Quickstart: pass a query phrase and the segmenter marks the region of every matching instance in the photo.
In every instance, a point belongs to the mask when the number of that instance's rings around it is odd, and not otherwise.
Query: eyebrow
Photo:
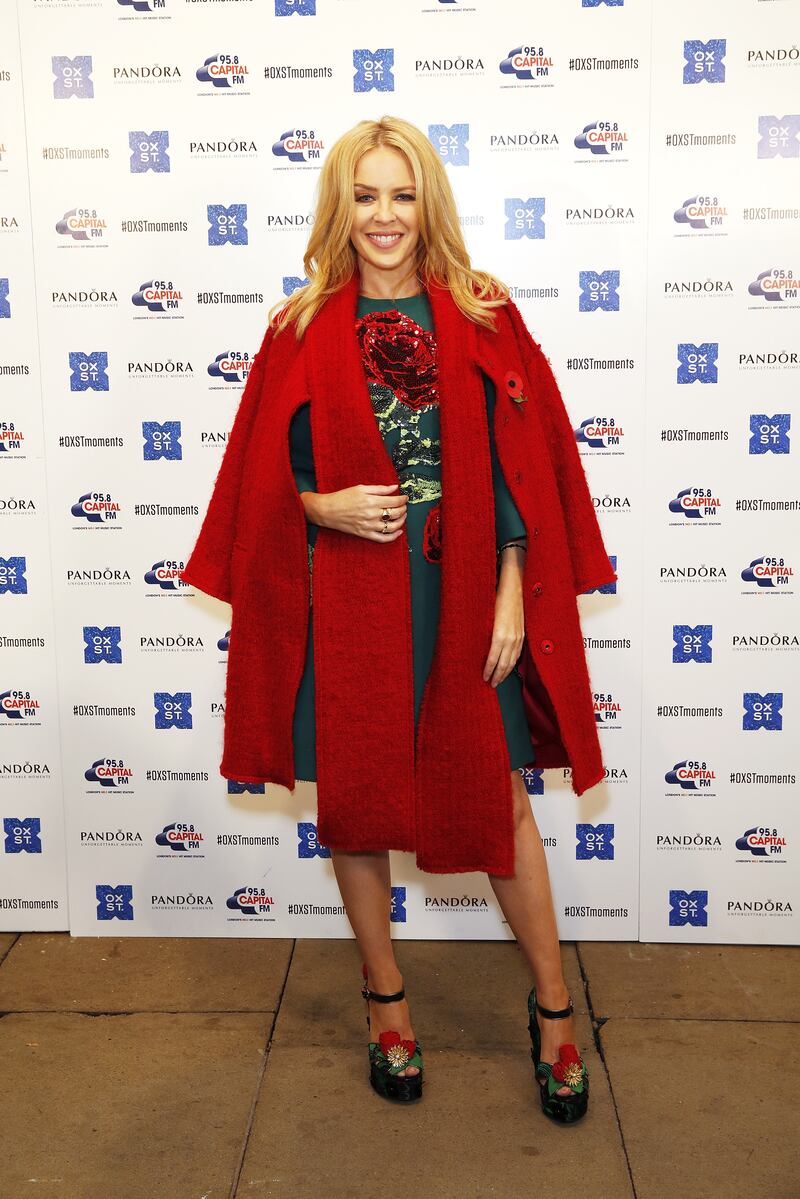
[[[380,190],[373,186],[356,182],[355,182],[353,187],[362,188],[371,191],[375,191]],[[415,184],[405,184],[389,190],[416,190]]]

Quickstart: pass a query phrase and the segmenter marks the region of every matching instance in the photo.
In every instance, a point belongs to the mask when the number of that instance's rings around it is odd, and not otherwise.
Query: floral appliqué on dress
[[[439,401],[436,344],[433,333],[424,329],[408,316],[395,309],[365,314],[356,320],[356,329],[374,414],[398,475],[401,490],[407,495],[409,504],[441,499],[441,455],[438,420]],[[428,561],[441,562],[441,502],[429,511],[423,533],[423,554]],[[437,477],[429,477],[424,470],[427,466]]]

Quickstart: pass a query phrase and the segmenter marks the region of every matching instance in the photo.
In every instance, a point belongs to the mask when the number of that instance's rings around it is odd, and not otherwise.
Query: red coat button
[[[552,653],[554,646],[552,641],[548,639],[543,639],[540,643],[540,647],[543,653]]]
[[[532,530],[533,536],[535,537],[539,536],[539,528],[535,526],[534,526]]]
[[[543,589],[543,586],[541,582],[535,582],[532,586],[532,590],[533,594],[537,596],[540,595]]]

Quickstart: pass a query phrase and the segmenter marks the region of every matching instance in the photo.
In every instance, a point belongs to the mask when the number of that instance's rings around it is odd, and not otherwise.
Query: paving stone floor
[[[566,1128],[547,1121],[537,1104],[526,1024],[527,969],[515,942],[395,942],[428,1075],[423,1100],[405,1109],[377,1097],[367,1084],[367,1032],[356,942],[344,940],[74,938],[66,934],[0,934],[0,1199],[263,1199],[386,1199],[411,1193],[416,1199],[517,1199],[522,1196],[574,1199],[800,1199],[800,952],[796,948],[591,942],[562,943],[565,972],[576,1007],[578,1038],[591,1078],[590,1108],[585,1120]]]

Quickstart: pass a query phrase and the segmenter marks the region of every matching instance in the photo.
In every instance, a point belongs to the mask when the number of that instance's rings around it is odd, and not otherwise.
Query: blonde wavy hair
[[[416,255],[416,271],[425,288],[432,282],[448,288],[455,303],[467,317],[492,329],[495,322],[491,310],[508,302],[510,289],[494,275],[472,268],[460,226],[456,204],[443,161],[429,139],[414,124],[399,118],[384,116],[379,120],[362,120],[338,139],[328,153],[321,170],[313,226],[302,261],[309,283],[296,290],[288,300],[282,299],[269,310],[269,323],[278,332],[296,318],[296,336],[298,340],[326,299],[348,283],[358,268],[356,253],[350,238],[355,205],[354,186],[356,166],[363,154],[376,147],[389,146],[403,153],[411,166],[416,184],[419,233]]]

